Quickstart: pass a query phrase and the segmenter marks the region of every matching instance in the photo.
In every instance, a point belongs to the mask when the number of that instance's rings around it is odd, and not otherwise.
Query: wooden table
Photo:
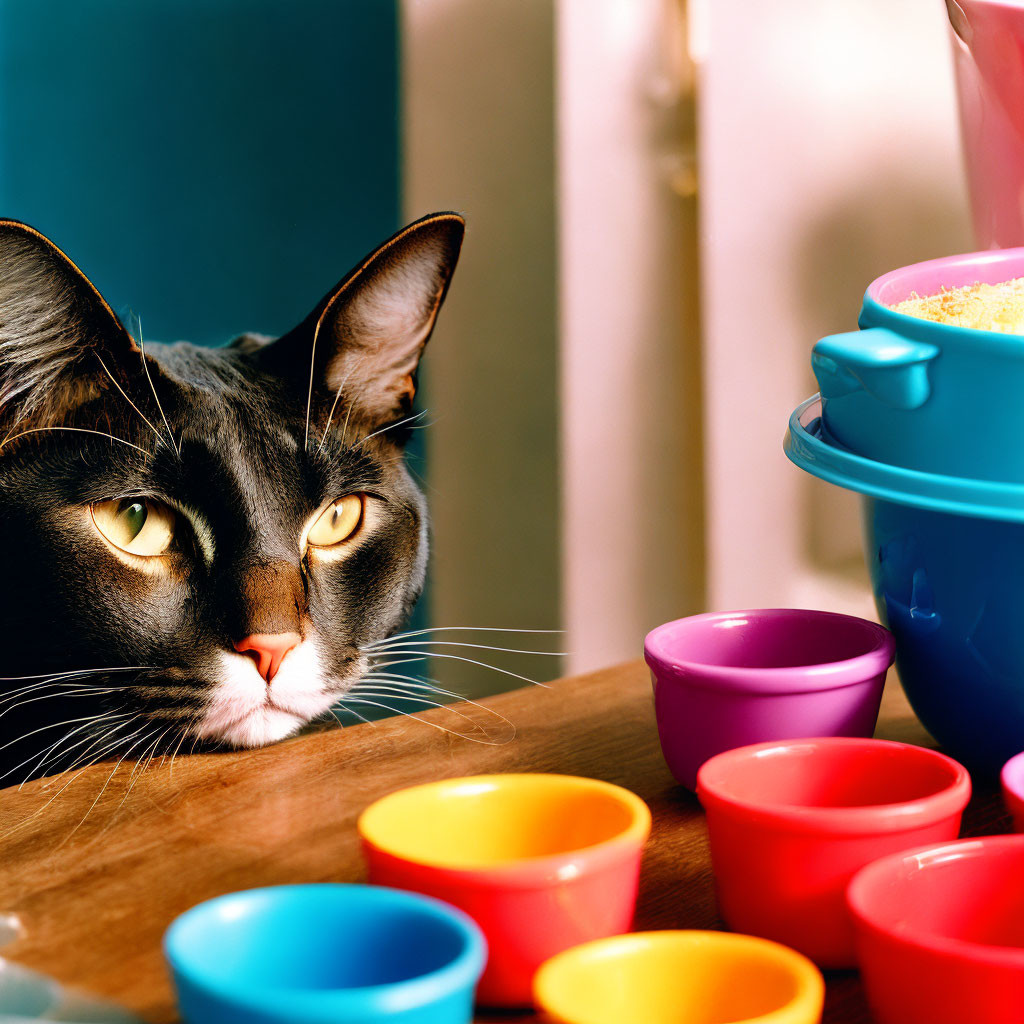
[[[0,790],[0,911],[19,914],[27,934],[4,953],[70,984],[119,1001],[155,1024],[178,1020],[160,952],[161,934],[173,917],[198,902],[227,891],[277,883],[362,880],[364,873],[353,823],[359,811],[382,794],[426,780],[492,771],[551,771],[592,776],[623,784],[650,804],[655,822],[642,879],[636,928],[721,928],[715,908],[704,819],[695,797],[672,781],[659,753],[647,669],[638,662],[536,688],[523,689],[488,699],[483,705],[516,725],[516,738],[500,720],[466,705],[459,706],[487,725],[493,745],[471,742],[418,721],[399,719],[308,735],[258,751],[177,758],[173,765],[156,765],[130,781],[128,768],[118,772],[90,811],[113,766],[91,767],[57,797],[65,779]],[[825,1021],[840,1024],[870,1022],[856,975],[846,971],[829,977]],[[883,705],[879,735],[930,744],[892,680]],[[967,835],[1009,830],[995,791],[981,788],[964,819]],[[468,731],[470,725],[448,709],[420,716],[431,725]],[[531,1014],[478,1017],[479,1022],[533,1021]]]

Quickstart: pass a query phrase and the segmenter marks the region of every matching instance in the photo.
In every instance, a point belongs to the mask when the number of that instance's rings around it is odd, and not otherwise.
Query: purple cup
[[[695,789],[697,771],[706,760],[725,750],[771,740],[834,736],[869,737],[873,735],[887,670],[894,660],[894,637],[882,625],[849,615],[805,609],[762,609],[697,615],[669,622],[652,630],[645,639],[644,652],[653,680],[656,717],[663,754],[674,777],[688,788]]]
[[[1004,803],[1013,820],[1014,832],[1024,833],[1024,751],[1009,759],[1001,770],[1001,785]]]

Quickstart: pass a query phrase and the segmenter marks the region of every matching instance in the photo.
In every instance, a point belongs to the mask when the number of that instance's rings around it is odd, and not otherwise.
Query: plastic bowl
[[[1015,831],[1024,833],[1024,753],[1020,753],[1009,759],[1005,764],[1001,772],[1001,785],[1005,807],[1012,817]]]
[[[461,908],[479,924],[487,939],[490,957],[478,991],[478,1001],[490,1005],[529,1005],[533,975],[539,965],[559,951],[586,941],[628,931],[634,913],[642,849],[650,830],[650,811],[641,799],[623,788],[591,779],[545,774],[481,775],[432,783],[396,792],[371,805],[357,821],[372,882],[427,893]]]
[[[855,965],[853,934],[843,895],[848,881],[859,868],[879,857],[920,844],[955,839],[971,790],[968,772],[951,758],[921,747],[874,739],[823,738],[747,746],[709,759],[699,772],[697,794],[706,811],[720,910],[731,929],[776,940],[805,953],[825,968],[847,968]]]
[[[1024,836],[993,836],[922,848],[878,860],[857,873],[846,894],[857,934],[858,955],[869,1002],[879,1024],[1020,1024],[1024,1019]]]
[[[947,475],[996,481],[1024,482],[1024,446],[999,442],[1022,434],[1024,422],[1020,396],[1024,389],[1024,338],[1018,335],[968,329],[897,313],[889,307],[916,293],[923,295],[977,282],[997,283],[1024,275],[1024,248],[956,255],[900,268],[873,281],[864,296],[859,322],[862,330],[823,338],[814,347],[811,363],[822,393],[824,433],[830,440],[866,458],[899,467]]]
[[[663,754],[676,780],[693,790],[700,765],[718,752],[762,741],[832,735],[870,737],[874,731],[887,670],[894,658],[894,642],[888,631],[878,624],[848,615],[805,609],[764,609],[696,615],[664,624],[648,633],[643,648],[653,681],[657,723]]]
[[[784,946],[755,937],[707,931],[662,931],[627,935],[588,943],[562,953],[545,963],[537,974],[534,987],[536,1004],[551,1018],[563,1024],[622,1024],[635,1021],[649,1024],[741,1024],[754,1021],[775,1024],[817,1024],[821,1018],[825,986],[821,974],[809,960]]]
[[[1024,748],[1024,587],[1024,485],[997,483],[911,471],[863,459],[827,442],[822,434],[816,399],[802,403],[792,416],[784,445],[787,456],[809,474],[863,494],[865,552],[879,613],[896,640],[896,667],[913,709],[942,747],[974,770],[995,776],[1006,760]]]
[[[412,894],[359,885],[323,884],[273,887],[234,893],[202,903],[177,918],[165,933],[164,946],[184,1020],[191,1024],[366,1024],[468,1024],[472,1018],[473,992],[486,958],[486,947],[478,928],[462,913],[437,901]]]

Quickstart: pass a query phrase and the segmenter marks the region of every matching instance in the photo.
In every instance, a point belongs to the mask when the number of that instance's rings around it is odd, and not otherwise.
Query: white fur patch
[[[211,694],[206,712],[194,732],[202,738],[219,741],[238,747],[257,747],[285,738],[313,719],[327,711],[337,700],[337,693],[328,693],[328,683],[324,675],[321,657],[311,636],[286,655],[270,685],[260,675],[251,656],[222,651],[218,660],[218,681]]]

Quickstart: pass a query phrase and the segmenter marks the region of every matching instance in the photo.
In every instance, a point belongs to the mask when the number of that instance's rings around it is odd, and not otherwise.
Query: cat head
[[[44,236],[20,223],[0,220],[0,564],[6,577],[0,590],[3,677],[46,674],[46,684],[0,683],[0,691],[42,694],[31,711],[47,744],[73,730],[58,722],[78,718],[86,723],[64,753],[96,743],[96,756],[131,745],[176,743],[186,736],[231,745],[258,745],[284,737],[329,710],[366,670],[365,646],[397,629],[421,591],[427,551],[427,521],[423,498],[406,467],[402,447],[408,435],[418,362],[443,302],[460,251],[464,222],[457,214],[436,214],[408,226],[348,274],[297,327],[276,340],[248,334],[220,349],[136,341],[77,267]]]

